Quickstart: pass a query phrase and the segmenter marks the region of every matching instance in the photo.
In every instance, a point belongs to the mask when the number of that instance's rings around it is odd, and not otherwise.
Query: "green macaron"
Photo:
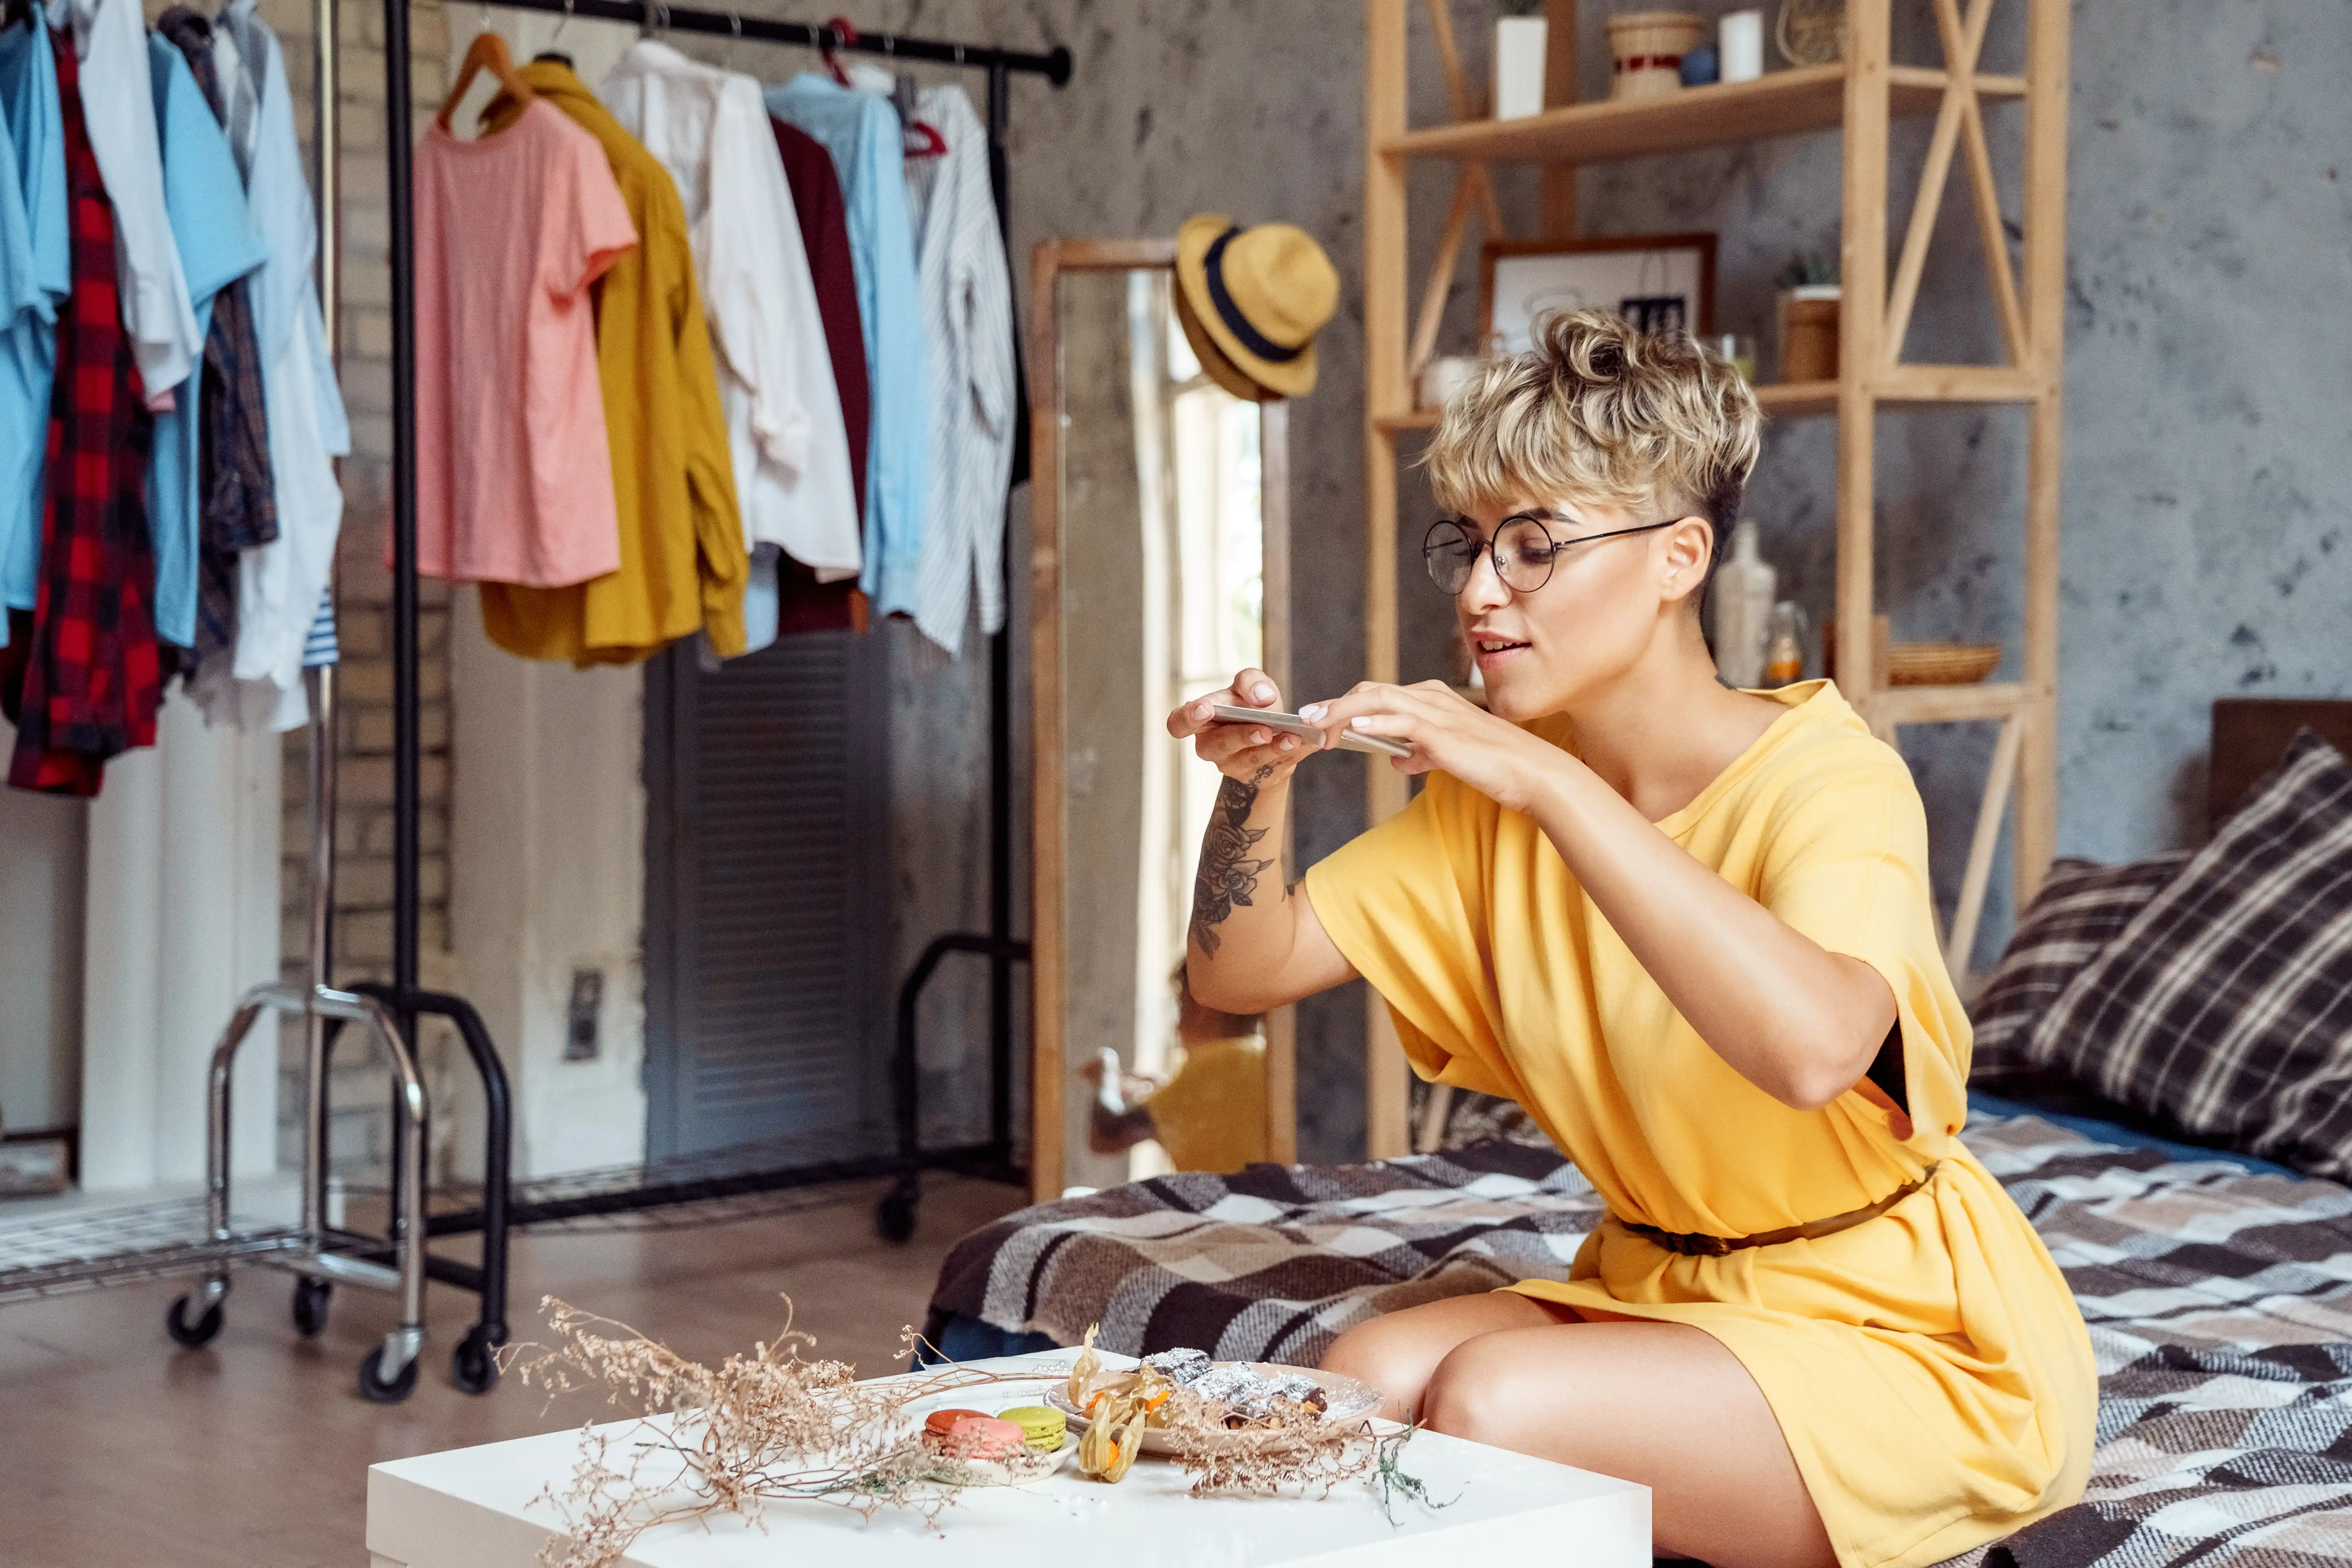
[[[1065,1441],[1066,1429],[1066,1419],[1061,1412],[1045,1405],[1033,1405],[1008,1409],[1000,1413],[998,1418],[1020,1426],[1028,1447],[1045,1453],[1058,1452]]]

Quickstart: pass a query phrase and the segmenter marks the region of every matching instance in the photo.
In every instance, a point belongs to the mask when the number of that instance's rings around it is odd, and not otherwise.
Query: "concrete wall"
[[[2060,850],[2115,859],[2190,840],[2199,833],[2208,704],[2220,694],[2345,694],[2352,504],[2324,484],[2325,465],[2345,447],[2352,328],[2352,210],[2339,106],[2341,66],[2352,57],[2352,8],[2271,1],[2154,0],[2128,10],[2076,6],[2073,74]],[[1322,384],[1293,414],[1298,685],[1309,695],[1338,690],[1360,672],[1360,229],[1363,11],[1353,0],[1204,0],[1165,5],[1034,0],[1017,10],[973,0],[908,0],[869,7],[872,25],[1073,47],[1079,70],[1067,89],[1016,83],[1012,121],[1015,255],[1041,236],[1167,233],[1195,210],[1297,222],[1322,238],[1347,282],[1340,314],[1321,343]],[[2023,428],[2014,412],[1889,416],[1881,433],[1881,590],[1901,637],[2016,641]],[[1795,248],[1835,248],[1839,140],[1826,135],[1592,174],[1582,198],[1588,233],[1716,228],[1723,235],[1718,311],[1727,330],[1751,329],[1766,316],[1772,273]],[[1773,435],[1753,492],[1769,552],[1816,616],[1829,605],[1832,427],[1808,421]],[[1348,993],[1301,1008],[1302,1152],[1315,1159],[1360,1149],[1360,1002]],[[1956,180],[1914,331],[1913,356],[1983,356],[1993,346],[1963,186]],[[1949,897],[1990,736],[1958,730],[1910,747],[1937,825],[1937,874]],[[1305,771],[1298,796],[1300,858],[1311,863],[1361,826],[1359,762]],[[1406,674],[1433,673],[1443,660],[1444,606],[1406,594]],[[901,783],[978,825],[976,773],[913,779],[920,752],[900,752]],[[1435,170],[1414,174],[1414,276],[1420,278],[1447,188]],[[1444,113],[1424,24],[1414,6],[1414,122]],[[1589,5],[1586,96],[1605,90],[1604,6]],[[1924,124],[1897,135],[1894,199],[1906,213]],[[2003,0],[1987,64],[2016,60],[2018,0]],[[1901,2],[1906,58],[1932,60],[1923,6]],[[1472,70],[1484,68],[1483,7],[1455,6]],[[1475,281],[1465,274],[1448,319],[1449,341],[1468,343]],[[2010,923],[2005,903],[1991,911],[1979,961],[1995,954]],[[970,661],[925,683],[971,693],[980,668]],[[940,917],[977,915],[961,883],[936,900]],[[2014,110],[1994,115],[1995,159],[2015,145]],[[1512,223],[1528,227],[1529,192],[1506,186]],[[902,874],[901,902],[918,911],[932,890]]]
[[[868,6],[859,19],[867,26],[1033,47],[1068,43],[1079,61],[1076,79],[1061,90],[1029,77],[1014,80],[1011,120],[1013,241],[1017,277],[1034,243],[1046,237],[1171,235],[1188,215],[1216,210],[1247,222],[1283,217],[1319,236],[1347,281],[1339,315],[1320,344],[1321,384],[1291,416],[1297,679],[1303,692],[1330,694],[1360,674],[1361,342],[1356,278],[1360,254],[1362,9],[1349,0],[1136,5],[1047,0],[1015,8],[980,0],[900,0]],[[970,657],[958,665],[904,660],[895,683],[893,910],[898,973],[934,931],[985,921],[985,661]],[[1353,990],[1313,1000],[1300,1010],[1302,1150],[1310,1158],[1346,1157],[1360,1151],[1361,1001]],[[975,1104],[979,1066],[971,1043],[985,1037],[978,965],[943,977],[925,1009],[927,1104]],[[1327,854],[1361,827],[1362,759],[1350,752],[1304,772],[1297,795],[1301,864]],[[1417,83],[1419,118],[1441,114],[1444,94],[1432,68]],[[1435,226],[1445,187],[1424,175],[1416,179]],[[1026,559],[1025,507],[1016,506],[1016,584]],[[747,45],[738,64],[757,71],[761,65]],[[796,69],[807,57],[775,52],[777,61]],[[1026,703],[1016,705],[1017,735],[1026,736]]]
[[[2209,704],[2221,695],[2341,695],[2352,687],[2344,617],[2352,605],[2351,504],[2322,477],[2329,456],[2345,448],[2352,328],[2340,304],[2352,284],[2352,208],[2335,73],[2352,55],[2352,9],[2267,0],[2222,6],[2163,0],[2122,14],[2077,5],[2073,47],[2060,720],[2060,853],[2120,860],[2202,837]],[[2018,673],[2024,422],[2017,410],[1888,415],[1879,431],[1879,593],[1899,638],[2005,641]],[[1721,233],[1719,319],[1725,330],[1757,331],[1769,314],[1770,273],[1799,248],[1835,254],[1840,148],[1834,134],[1597,172],[1583,193],[1592,232],[1710,227]],[[1750,501],[1789,590],[1819,616],[1831,607],[1833,428],[1805,420],[1769,436]],[[1983,361],[1999,353],[1965,184],[1957,170],[1946,198],[1907,357]],[[1983,726],[1911,733],[1905,745],[1930,806],[1937,885],[1951,899],[1991,736]],[[1897,127],[1891,163],[1895,236],[1907,217],[1927,122]],[[2020,212],[2014,158],[2022,114],[2011,107],[1988,117],[2008,216]],[[2003,0],[1987,45],[1987,68],[2019,68],[2022,5]],[[1898,4],[1897,58],[1937,60],[1922,6]],[[1993,962],[2011,925],[2003,867],[1976,960]],[[1606,52],[1588,36],[1586,61]]]
[[[2074,39],[2060,849],[2116,858],[2189,839],[2196,830],[2208,702],[2225,692],[2341,694],[2352,571],[2345,500],[2324,486],[2324,464],[2345,447],[2352,250],[2337,82],[2352,49],[2352,8],[2275,0],[2150,0],[2127,9],[2078,6]],[[1079,70],[1066,89],[1024,78],[1013,87],[1013,236],[1017,278],[1040,237],[1166,234],[1194,211],[1297,222],[1321,237],[1344,278],[1343,306],[1321,346],[1322,384],[1292,415],[1297,696],[1337,691],[1360,673],[1362,7],[1352,0],[1183,0],[1141,7],[1124,0],[876,0],[856,17],[867,26],[1075,49]],[[1890,416],[1881,434],[1882,591],[1900,635],[2015,640],[2022,429],[2014,412]],[[355,855],[350,952],[362,964],[378,955],[383,822],[373,811],[386,725],[371,618],[383,443],[381,97],[375,6],[359,3],[346,16],[346,173],[352,197],[346,374],[360,444],[344,574],[362,773],[345,841]],[[985,658],[950,662],[893,626],[893,973],[940,930],[985,924]],[[1762,321],[1772,272],[1792,249],[1834,249],[1838,140],[1822,136],[1596,173],[1587,179],[1583,224],[1593,234],[1715,227],[1724,236],[1718,311],[1727,330]],[[1808,421],[1770,437],[1753,504],[1789,588],[1819,614],[1829,603],[1832,429]],[[1300,1009],[1302,1152],[1340,1158],[1360,1149],[1361,998],[1319,997]],[[926,1095],[944,1125],[977,1103],[982,966],[952,962],[926,1005]],[[1980,355],[1991,343],[1965,206],[1952,205],[1920,304],[1913,355]],[[1989,737],[1957,731],[1910,750],[1937,820],[1939,879],[1954,872]],[[1361,760],[1347,755],[1305,771],[1297,795],[1301,861],[1312,863],[1361,827]],[[1402,605],[1408,676],[1442,668],[1446,607],[1410,590]],[[1414,173],[1414,275],[1420,278],[1448,188],[1442,170]],[[1445,113],[1424,25],[1415,6],[1414,123]],[[438,8],[418,4],[418,82],[429,101],[440,76]],[[740,45],[732,63],[772,79],[812,63],[807,53]],[[1465,273],[1448,314],[1447,342],[1468,344],[1475,279]],[[1455,6],[1472,70],[1485,68],[1484,7]],[[1897,135],[1895,200],[1905,205],[1924,126]],[[1601,91],[1601,6],[1587,21],[1588,97]],[[1898,0],[1907,58],[1930,59],[1915,0]],[[1015,503],[1015,629],[1024,616],[1024,507]],[[1512,226],[1531,228],[1530,191],[1505,181]],[[2015,58],[2015,16],[2002,16],[1988,63]],[[427,741],[446,735],[436,668]],[[1993,910],[1980,958],[1997,950],[2008,915]],[[2014,127],[1994,115],[1995,157],[2014,144]],[[1406,479],[1407,519],[1425,502]]]

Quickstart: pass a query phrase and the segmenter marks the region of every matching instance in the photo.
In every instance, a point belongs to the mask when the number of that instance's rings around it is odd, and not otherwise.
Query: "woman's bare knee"
[[[1506,1291],[1437,1300],[1371,1319],[1343,1332],[1320,1359],[1320,1367],[1365,1382],[1385,1396],[1380,1415],[1397,1421],[1411,1421],[1423,1400],[1423,1390],[1439,1363],[1457,1346],[1484,1333],[1553,1321],[1548,1311],[1525,1297]]]
[[[1513,1431],[1514,1423],[1505,1406],[1517,1403],[1511,1391],[1513,1363],[1499,1332],[1465,1341],[1448,1352],[1430,1373],[1420,1405],[1421,1424],[1432,1430],[1471,1441],[1493,1443]]]
[[[1420,1342],[1423,1336],[1402,1314],[1370,1319],[1344,1331],[1325,1352],[1319,1363],[1321,1369],[1357,1379],[1381,1392],[1384,1398],[1380,1414],[1388,1419],[1409,1421],[1430,1369],[1430,1357]]]

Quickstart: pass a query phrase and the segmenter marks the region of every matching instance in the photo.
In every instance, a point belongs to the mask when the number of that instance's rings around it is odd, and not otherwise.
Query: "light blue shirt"
[[[242,180],[227,142],[183,55],[163,37],[150,34],[148,47],[162,151],[166,208],[201,334],[208,331],[217,292],[268,260],[268,250],[247,211]],[[199,468],[201,356],[185,382],[174,391],[174,406],[154,419],[148,490],[150,523],[156,556],[155,626],[160,640],[187,648],[194,645],[200,521]]]
[[[44,461],[55,365],[57,316],[70,295],[70,257],[62,115],[49,40],[37,5],[31,21],[0,35],[0,162],[7,165],[0,174],[0,605],[26,611],[35,607],[38,581]],[[0,646],[6,642],[5,616],[0,615]]]
[[[805,73],[765,94],[770,113],[804,131],[828,150],[841,180],[870,382],[872,409],[861,585],[878,614],[914,614],[933,458],[929,373],[905,174],[903,133],[896,109],[887,100]]]

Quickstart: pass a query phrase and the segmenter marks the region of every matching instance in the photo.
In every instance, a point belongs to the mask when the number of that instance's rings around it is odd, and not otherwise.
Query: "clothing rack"
[[[0,1304],[173,1277],[201,1277],[200,1286],[173,1302],[165,1326],[180,1345],[203,1345],[220,1331],[233,1270],[258,1265],[295,1274],[292,1321],[305,1337],[321,1331],[336,1283],[395,1293],[399,1318],[360,1365],[361,1392],[379,1403],[405,1399],[418,1380],[427,1279],[477,1294],[480,1314],[452,1353],[455,1385],[476,1394],[494,1385],[505,1323],[507,1235],[514,1225],[570,1225],[665,1213],[686,1225],[778,1210],[777,1194],[857,1179],[896,1178],[877,1214],[883,1235],[902,1241],[912,1232],[922,1170],[945,1169],[1022,1184],[1011,1140],[1012,964],[1028,958],[1028,944],[1012,936],[1010,641],[1002,631],[992,639],[990,931],[943,934],[928,946],[898,991],[892,1077],[898,1147],[888,1156],[830,1158],[804,1138],[520,1184],[510,1182],[511,1107],[503,1068],[485,1025],[467,1001],[419,986],[419,694],[416,556],[414,268],[407,0],[383,0],[393,291],[394,454],[394,952],[392,984],[332,988],[338,692],[331,667],[307,671],[312,707],[309,758],[310,946],[305,984],[257,985],[243,997],[212,1053],[209,1079],[205,1197],[16,1226],[0,1244]],[[511,7],[986,70],[990,173],[1001,230],[1008,234],[1006,137],[1011,75],[1018,71],[1066,84],[1073,68],[1066,47],[1041,54],[671,7],[656,0],[501,0]],[[236,1222],[230,1208],[229,1087],[236,1054],[265,1016],[300,1016],[306,1036],[301,1218],[296,1226],[254,1226]],[[920,1147],[917,1016],[921,992],[951,953],[987,956],[991,973],[990,1139],[977,1145],[929,1152]],[[394,1065],[392,1165],[383,1234],[348,1229],[327,1201],[328,1068],[338,1034],[353,1023],[379,1037]],[[485,1104],[484,1182],[465,1207],[431,1214],[425,1174],[428,1103],[414,1046],[417,1019],[431,1015],[452,1022],[482,1080]],[[339,345],[339,0],[312,0],[320,281],[330,353]],[[432,1255],[431,1237],[479,1234],[479,1263]],[[1016,416],[1013,483],[1027,476],[1026,412]]]
[[[394,974],[391,985],[352,988],[381,1005],[402,1034],[411,1039],[419,1016],[440,1015],[457,1023],[491,1099],[482,1200],[474,1209],[428,1217],[412,1206],[397,1220],[429,1237],[478,1232],[483,1239],[479,1269],[427,1259],[431,1274],[479,1289],[482,1316],[459,1351],[504,1343],[505,1238],[509,1227],[709,1201],[713,1187],[700,1173],[672,1181],[656,1165],[600,1189],[510,1203],[508,1116],[499,1060],[478,1016],[463,999],[419,989],[419,702],[416,544],[415,328],[408,0],[383,0],[392,304],[393,434],[392,507],[394,708]],[[911,1235],[923,1168],[950,1168],[1020,1183],[1011,1157],[1012,963],[1027,957],[1027,946],[1012,936],[1010,637],[1002,631],[991,639],[991,931],[950,933],[931,942],[900,992],[892,1076],[898,1145],[890,1156],[796,1163],[729,1175],[725,1190],[736,1195],[887,1174],[897,1179],[877,1210],[877,1225],[893,1240]],[[1013,73],[1040,75],[1058,87],[1069,80],[1073,58],[1065,47],[1043,54],[672,6],[656,0],[501,0],[511,8],[640,24],[651,34],[671,29],[985,70],[991,173],[1000,229],[1009,234],[1005,137]],[[991,960],[991,1139],[971,1148],[929,1152],[920,1147],[915,1003],[940,961],[950,952],[980,952]],[[393,1194],[412,1189],[400,1166],[401,1152],[423,1141],[395,1135]],[[405,1134],[409,1103],[394,1099],[394,1130]],[[460,1386],[469,1386],[479,1355],[460,1362]],[[1017,448],[1014,475],[1020,478],[1025,452]]]

